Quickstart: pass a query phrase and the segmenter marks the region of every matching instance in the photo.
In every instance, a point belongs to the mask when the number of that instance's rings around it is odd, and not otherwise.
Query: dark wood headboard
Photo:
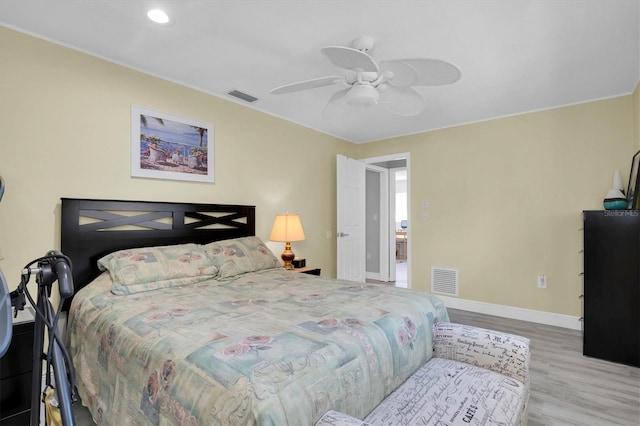
[[[77,292],[100,274],[97,265],[97,260],[114,251],[129,248],[159,246],[186,243],[197,243],[202,244],[214,241],[255,235],[255,206],[161,202],[79,199],[63,198],[61,220],[61,252],[71,259],[75,291]],[[65,303],[64,310],[68,309],[70,305],[70,299]]]

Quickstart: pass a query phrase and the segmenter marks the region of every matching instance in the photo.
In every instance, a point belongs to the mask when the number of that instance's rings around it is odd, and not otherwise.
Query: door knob
[[[338,232],[337,235],[337,237],[346,237],[350,235],[342,232]]]

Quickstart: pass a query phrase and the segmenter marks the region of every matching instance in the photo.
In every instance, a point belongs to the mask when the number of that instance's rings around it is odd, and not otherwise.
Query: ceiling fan
[[[419,114],[425,109],[426,103],[422,95],[414,89],[414,86],[430,86],[452,84],[461,78],[461,72],[455,65],[438,59],[420,58],[391,60],[378,62],[367,53],[374,47],[373,37],[363,36],[353,40],[352,47],[336,46],[327,46],[320,50],[336,66],[346,70],[343,76],[333,75],[284,85],[270,90],[271,94],[284,94],[337,84],[345,85],[347,87],[331,95],[323,114],[327,118],[336,108],[348,106],[359,107],[371,107],[380,105],[393,113],[403,116],[411,116]]]

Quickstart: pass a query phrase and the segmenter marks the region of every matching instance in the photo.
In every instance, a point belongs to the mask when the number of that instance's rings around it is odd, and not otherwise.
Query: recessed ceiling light
[[[147,12],[147,14],[148,18],[154,22],[161,24],[165,24],[169,23],[169,17],[165,11],[158,9],[152,9]]]

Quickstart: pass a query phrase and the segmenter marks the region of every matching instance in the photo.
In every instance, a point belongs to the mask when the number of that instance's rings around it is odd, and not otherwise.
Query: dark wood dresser
[[[18,318],[14,320],[11,343],[7,351],[0,360],[0,425],[30,425],[32,371],[33,365],[32,361],[33,355],[34,322],[33,316],[29,309],[25,307],[25,310],[20,312]]]
[[[584,355],[633,366],[640,366],[640,210],[619,210],[615,211],[584,211],[584,320],[583,351]]]

